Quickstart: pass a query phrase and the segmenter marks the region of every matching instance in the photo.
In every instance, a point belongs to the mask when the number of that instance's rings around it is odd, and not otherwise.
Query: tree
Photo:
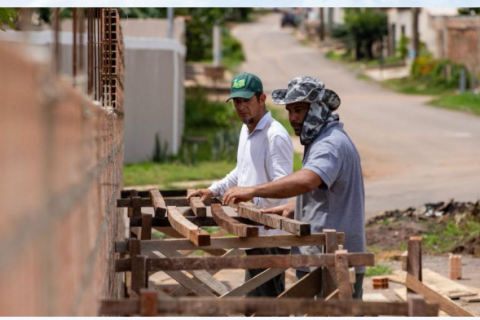
[[[372,49],[373,44],[377,41],[382,41],[384,36],[388,34],[388,28],[387,17],[385,13],[377,9],[367,8],[362,9],[354,8],[347,9],[344,18],[345,26],[345,30],[349,36],[348,38],[350,42],[349,47],[355,50],[355,56],[357,60],[365,58],[370,59],[374,57]]]
[[[0,30],[6,31],[5,30],[4,25],[7,24],[11,29],[15,29],[15,23],[17,20],[17,15],[18,9],[10,8],[0,8]]]
[[[462,15],[480,15],[480,7],[475,7],[477,8],[460,8],[458,11],[459,14]]]

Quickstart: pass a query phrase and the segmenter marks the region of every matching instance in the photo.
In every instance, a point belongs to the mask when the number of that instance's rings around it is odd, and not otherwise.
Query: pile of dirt
[[[411,220],[415,221],[422,220],[440,221],[449,219],[453,217],[457,223],[468,214],[476,218],[480,218],[480,200],[475,203],[471,202],[455,202],[453,198],[447,201],[436,203],[428,203],[417,208],[412,207],[402,210],[398,209],[389,211],[384,211],[379,215],[372,218],[367,221],[365,225],[369,226],[384,222],[387,218],[390,222],[406,220]]]
[[[397,249],[408,242],[409,238],[413,236],[423,236],[429,232],[432,228],[452,222],[456,225],[462,225],[474,219],[480,222],[480,200],[475,203],[469,202],[456,202],[452,199],[448,201],[436,203],[428,203],[417,208],[412,207],[402,210],[396,210],[386,211],[379,215],[368,220],[366,224],[366,238],[368,246],[374,246],[382,250],[393,250]],[[457,253],[470,254],[480,256],[480,234],[467,240],[460,239],[452,250],[453,253]]]

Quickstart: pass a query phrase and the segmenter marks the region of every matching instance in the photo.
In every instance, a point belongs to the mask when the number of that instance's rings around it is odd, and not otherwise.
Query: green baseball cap
[[[233,98],[238,98],[249,99],[256,93],[263,93],[263,86],[261,80],[255,75],[247,72],[236,75],[231,82],[231,93],[226,102]]]

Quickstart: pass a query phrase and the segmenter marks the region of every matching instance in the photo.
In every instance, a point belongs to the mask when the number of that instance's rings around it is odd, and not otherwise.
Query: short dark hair
[[[255,95],[257,97],[257,101],[260,102],[260,98],[263,93],[264,92],[256,92]]]

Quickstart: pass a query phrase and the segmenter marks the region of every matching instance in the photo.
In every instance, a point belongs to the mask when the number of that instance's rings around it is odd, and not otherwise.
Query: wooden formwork
[[[101,315],[117,314],[122,315],[130,314],[151,315],[161,314],[176,315],[224,315],[235,316],[254,313],[258,315],[288,315],[292,314],[325,315],[436,315],[436,306],[428,305],[420,298],[413,295],[408,303],[378,303],[353,301],[349,268],[357,266],[374,266],[374,255],[370,253],[349,253],[341,247],[345,241],[345,234],[334,230],[325,230],[321,233],[311,233],[310,224],[275,215],[262,214],[259,208],[250,203],[240,203],[236,209],[236,215],[229,215],[219,201],[214,199],[203,202],[198,198],[187,198],[190,190],[166,191],[154,189],[147,191],[122,191],[122,198],[117,200],[117,207],[127,207],[130,220],[131,238],[116,243],[115,249],[121,256],[115,262],[115,271],[125,273],[126,285],[129,299],[102,301]],[[276,298],[239,298],[288,269],[299,267],[316,268]],[[244,256],[240,248],[256,248],[302,246],[306,245],[324,246],[323,254],[274,255]],[[227,269],[261,269],[265,271],[234,289],[230,290],[213,276],[218,272]],[[181,285],[168,295],[149,280],[149,275],[162,270]],[[206,226],[219,226],[234,237],[215,237],[201,229]],[[284,231],[289,234],[275,235],[259,235],[258,226],[267,226]],[[206,257],[185,257],[179,250],[203,250],[213,255]],[[152,227],[177,238],[152,241]],[[152,207],[154,215],[142,213],[142,207]],[[180,213],[179,207],[190,207],[185,213]],[[321,293],[323,299],[313,300]],[[184,297],[192,294],[198,297]]]
[[[421,245],[422,237],[411,237],[408,243],[408,251],[402,255],[402,269],[407,272],[405,284],[407,291],[407,295],[414,293],[422,295],[427,302],[438,304],[440,310],[453,317],[472,317],[476,316],[472,314],[446,297],[435,291],[422,282],[422,247]]]

